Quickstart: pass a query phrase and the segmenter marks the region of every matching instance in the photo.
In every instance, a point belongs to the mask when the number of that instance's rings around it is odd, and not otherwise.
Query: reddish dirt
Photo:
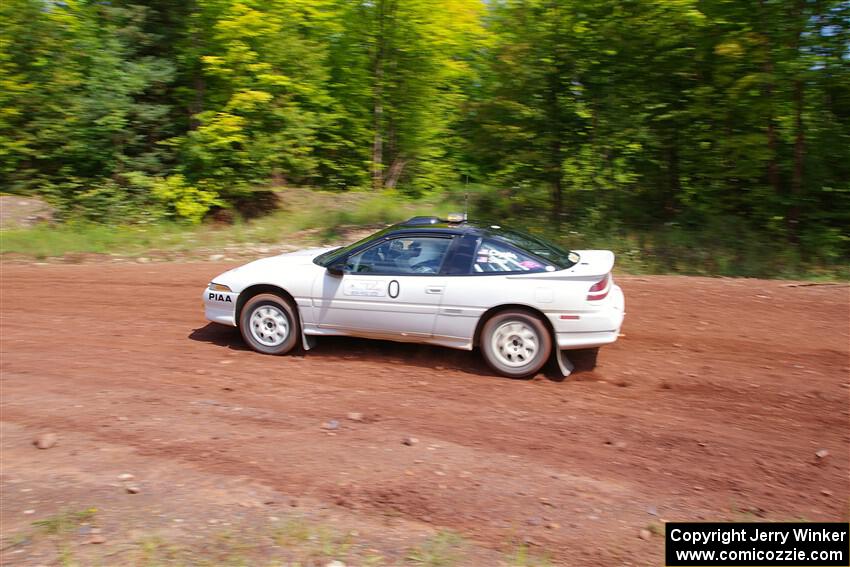
[[[235,482],[266,503],[294,499],[369,522],[390,522],[397,533],[446,529],[459,532],[477,547],[468,563],[523,539],[561,565],[661,564],[663,537],[638,538],[640,530],[672,520],[848,520],[850,425],[848,418],[850,291],[846,285],[790,286],[788,282],[684,277],[619,277],[628,304],[622,340],[600,352],[598,368],[561,380],[543,374],[531,380],[511,380],[491,375],[477,353],[354,339],[324,339],[305,356],[271,357],[247,351],[235,330],[205,323],[199,295],[210,278],[231,266],[206,264],[2,266],[2,315],[3,527],[7,534],[70,501],[85,502],[85,492],[106,507],[113,492],[97,490],[128,467],[145,471],[144,506],[189,516],[240,498]],[[55,431],[61,440],[55,449],[40,452],[29,443],[41,431]],[[206,487],[181,500],[174,491],[191,484]],[[340,421],[334,432],[321,429],[328,420]],[[345,419],[348,412],[362,412],[362,422]],[[33,484],[39,499],[17,488]],[[401,443],[407,435],[420,439],[411,447]],[[50,491],[51,483],[64,487],[62,496]],[[27,554],[2,558],[26,563]]]

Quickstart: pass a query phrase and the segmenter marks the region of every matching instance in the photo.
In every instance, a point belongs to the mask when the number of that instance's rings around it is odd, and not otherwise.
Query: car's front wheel
[[[552,337],[546,325],[537,317],[530,313],[519,310],[502,312],[490,318],[485,324],[482,330],[480,342],[482,352],[487,363],[495,370],[504,375],[515,378],[522,378],[536,374],[548,360],[552,350]]]
[[[243,307],[240,314],[239,327],[244,341],[254,350],[262,353],[279,355],[288,353],[296,346],[298,337],[298,319],[292,306],[285,299],[273,294],[259,294],[249,299]]]

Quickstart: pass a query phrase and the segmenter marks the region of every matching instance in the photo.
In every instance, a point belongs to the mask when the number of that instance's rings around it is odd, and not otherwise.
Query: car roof
[[[467,233],[478,234],[484,234],[501,227],[499,227],[488,224],[477,223],[466,220],[459,222],[450,222],[446,220],[435,217],[414,217],[405,221],[393,225],[382,231],[385,235],[398,232],[430,232],[448,234],[463,234]]]
[[[568,253],[531,235],[527,235],[486,221],[474,222],[467,220],[450,221],[436,217],[427,217],[419,216],[397,223],[381,230],[359,241],[347,246],[328,250],[313,260],[318,264],[324,266],[336,261],[342,255],[351,255],[372,246],[376,243],[391,238],[429,234],[438,235],[458,235],[462,236],[471,235],[477,237],[494,237],[524,252],[535,256],[542,257],[538,251],[529,249],[523,242],[516,242],[517,236],[522,240],[532,242],[536,241],[545,248],[549,248],[556,253]],[[556,261],[544,253],[549,262]]]

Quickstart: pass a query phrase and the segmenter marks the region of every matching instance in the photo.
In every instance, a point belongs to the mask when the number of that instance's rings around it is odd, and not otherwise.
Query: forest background
[[[145,235],[149,245],[207,235],[275,242],[298,230],[317,228],[325,241],[347,225],[374,225],[468,206],[471,217],[519,226],[575,248],[612,247],[631,270],[783,277],[847,277],[850,244],[850,1],[822,0],[208,0],[90,1],[6,0],[0,4],[0,193],[44,199],[53,208],[52,225],[0,232],[0,251],[49,255],[57,251],[109,250]]]

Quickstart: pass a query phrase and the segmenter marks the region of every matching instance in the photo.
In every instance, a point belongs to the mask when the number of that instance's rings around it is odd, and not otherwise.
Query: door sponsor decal
[[[388,293],[389,297],[393,298],[397,298],[400,292],[400,286],[398,280],[391,280],[388,285]]]
[[[346,280],[343,286],[343,294],[347,296],[374,297],[385,297],[386,293],[385,289],[381,281],[377,280]]]

